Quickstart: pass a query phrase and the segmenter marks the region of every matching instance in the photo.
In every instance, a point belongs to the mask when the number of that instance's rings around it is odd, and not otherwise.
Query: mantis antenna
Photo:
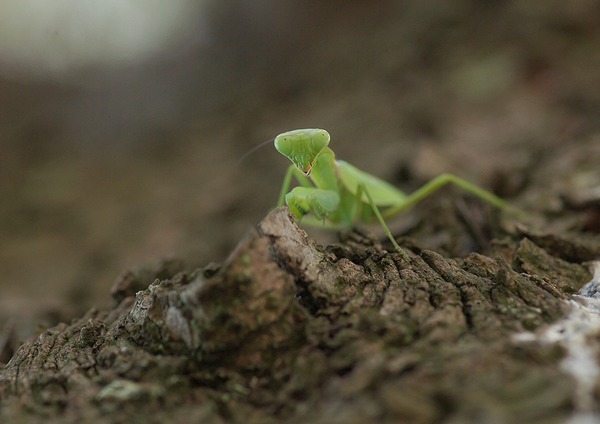
[[[246,158],[260,149],[273,142],[274,139],[270,139],[266,140],[253,147],[242,155],[238,160],[238,165],[242,163]]]

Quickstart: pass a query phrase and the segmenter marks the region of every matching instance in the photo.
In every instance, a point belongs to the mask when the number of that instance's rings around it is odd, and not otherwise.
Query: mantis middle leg
[[[357,204],[355,212],[356,217],[361,213],[362,205],[363,204],[362,197],[363,192],[366,196],[370,206],[374,213],[378,221],[382,227],[386,235],[396,250],[401,253],[404,253],[400,247],[395,240],[380,211],[373,199],[371,195],[367,189],[364,184],[359,184],[355,195]]]

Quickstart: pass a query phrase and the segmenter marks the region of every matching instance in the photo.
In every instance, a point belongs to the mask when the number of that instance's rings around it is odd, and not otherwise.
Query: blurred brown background
[[[337,155],[406,189],[447,170],[489,187],[495,176],[515,177],[539,166],[547,152],[587,140],[582,146],[597,145],[600,120],[600,5],[594,0],[554,1],[298,1],[263,0],[175,1],[136,10],[137,1],[101,2],[96,10],[73,10],[70,0],[28,10],[17,1],[6,1],[0,10],[0,158],[0,326],[10,320],[25,335],[39,323],[45,325],[76,316],[92,306],[110,303],[109,286],[122,271],[167,257],[180,257],[199,267],[223,259],[245,232],[273,207],[287,163],[269,145],[238,161],[251,148],[287,129],[307,127],[328,128]]]

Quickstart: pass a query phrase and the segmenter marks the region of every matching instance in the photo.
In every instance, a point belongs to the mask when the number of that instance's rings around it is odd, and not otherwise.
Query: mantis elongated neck
[[[313,166],[310,178],[318,188],[330,190],[339,191],[339,185],[337,175],[337,167],[335,161],[335,154],[330,148],[325,147],[320,154]]]

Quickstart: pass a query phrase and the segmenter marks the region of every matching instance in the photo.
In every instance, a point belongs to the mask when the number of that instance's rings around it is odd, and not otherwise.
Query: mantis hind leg
[[[399,213],[413,206],[443,187],[449,184],[453,184],[463,189],[481,199],[501,209],[509,208],[508,203],[492,193],[463,179],[451,174],[441,174],[424,185],[413,193],[409,195],[400,203],[390,208],[385,211],[385,217],[390,217]]]

